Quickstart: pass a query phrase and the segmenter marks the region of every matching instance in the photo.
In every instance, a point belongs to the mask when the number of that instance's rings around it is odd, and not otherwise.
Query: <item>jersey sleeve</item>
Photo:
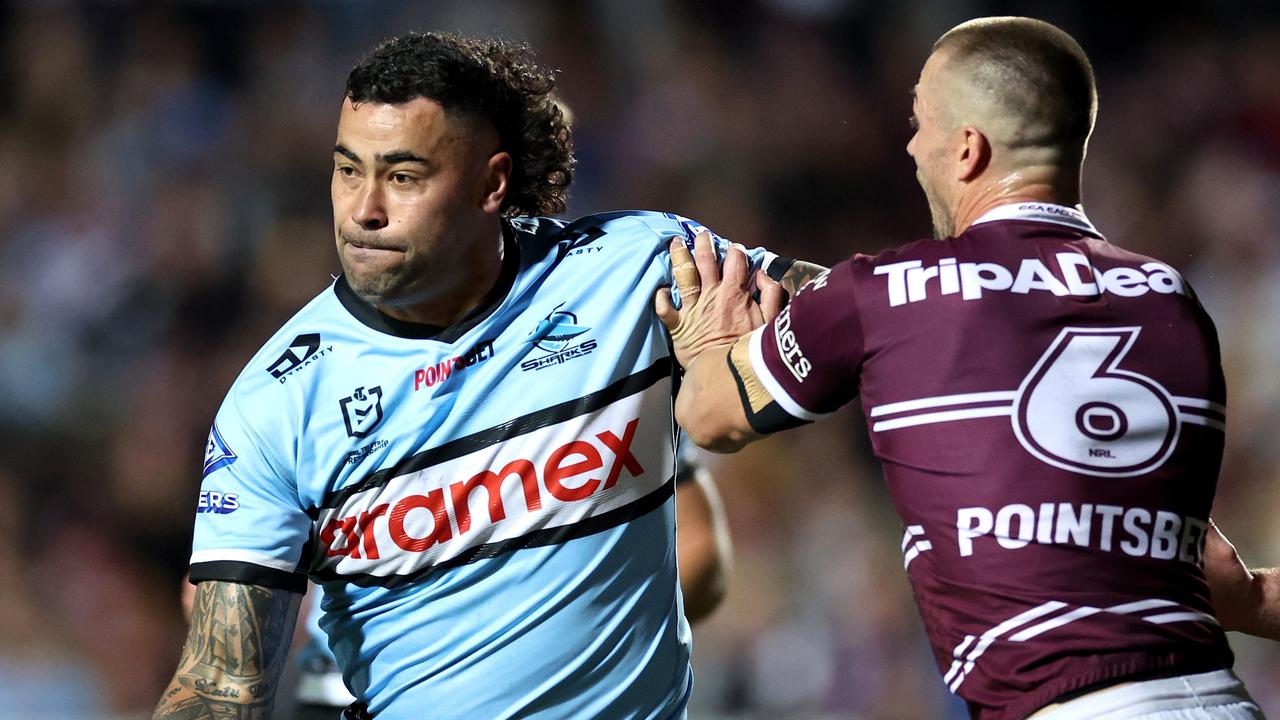
[[[818,419],[833,412],[856,396],[864,348],[863,331],[853,294],[853,259],[840,263],[802,288],[777,318],[754,331],[747,340],[747,353],[751,372],[781,413],[747,413],[755,431],[764,434]]]
[[[307,581],[299,566],[312,524],[298,496],[293,474],[279,459],[278,449],[273,449],[251,418],[241,411],[234,395],[229,395],[216,417],[206,445],[202,482],[197,504],[190,572],[191,581],[222,580],[304,592]],[[265,418],[256,418],[259,426],[270,427]]]
[[[716,246],[717,256],[722,262],[729,248],[733,243],[695,221],[670,213],[663,213],[664,222],[657,224],[650,222],[650,227],[664,237],[664,241],[669,242],[670,238],[677,236],[682,237],[691,253],[694,248],[694,239],[701,232],[705,230],[709,231]],[[762,268],[771,279],[779,280],[794,263],[793,259],[782,257],[763,248],[746,248],[754,289],[754,273]],[[671,272],[670,254],[663,248],[662,255],[665,265],[666,276],[665,281],[670,286],[676,308],[680,306],[679,292]]]

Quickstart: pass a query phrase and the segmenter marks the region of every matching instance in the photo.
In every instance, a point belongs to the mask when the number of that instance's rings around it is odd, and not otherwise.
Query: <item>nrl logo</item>
[[[356,389],[351,396],[341,399],[340,404],[347,433],[350,437],[365,438],[378,425],[384,414],[381,406],[382,390],[380,386],[366,389],[362,387]]]

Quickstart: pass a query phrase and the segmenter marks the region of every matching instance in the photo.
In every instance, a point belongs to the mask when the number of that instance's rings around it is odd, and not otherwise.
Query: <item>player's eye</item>
[[[398,185],[406,185],[411,184],[414,180],[414,176],[404,173],[395,173],[391,175],[391,183]]]
[[[356,172],[353,167],[346,165],[340,165],[335,168],[335,172],[339,175],[345,178],[350,178],[355,176]]]

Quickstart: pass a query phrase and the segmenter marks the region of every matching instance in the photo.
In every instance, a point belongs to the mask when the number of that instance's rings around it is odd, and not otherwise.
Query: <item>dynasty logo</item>
[[[319,333],[308,333],[296,336],[285,351],[267,370],[270,374],[282,384],[286,382],[289,375],[311,364],[331,351],[334,346],[320,347],[321,337]]]
[[[538,370],[562,364],[568,361],[591,353],[597,346],[597,340],[589,339],[579,343],[574,343],[575,339],[590,331],[589,327],[579,325],[575,313],[559,310],[563,303],[542,319],[526,340],[547,355],[522,362],[520,366],[523,371]]]

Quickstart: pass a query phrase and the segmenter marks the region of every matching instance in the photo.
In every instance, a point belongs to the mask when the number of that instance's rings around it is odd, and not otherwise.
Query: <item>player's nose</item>
[[[364,229],[369,230],[375,230],[387,226],[388,220],[383,194],[380,187],[375,183],[366,183],[360,192],[353,207],[351,217],[354,222]]]

